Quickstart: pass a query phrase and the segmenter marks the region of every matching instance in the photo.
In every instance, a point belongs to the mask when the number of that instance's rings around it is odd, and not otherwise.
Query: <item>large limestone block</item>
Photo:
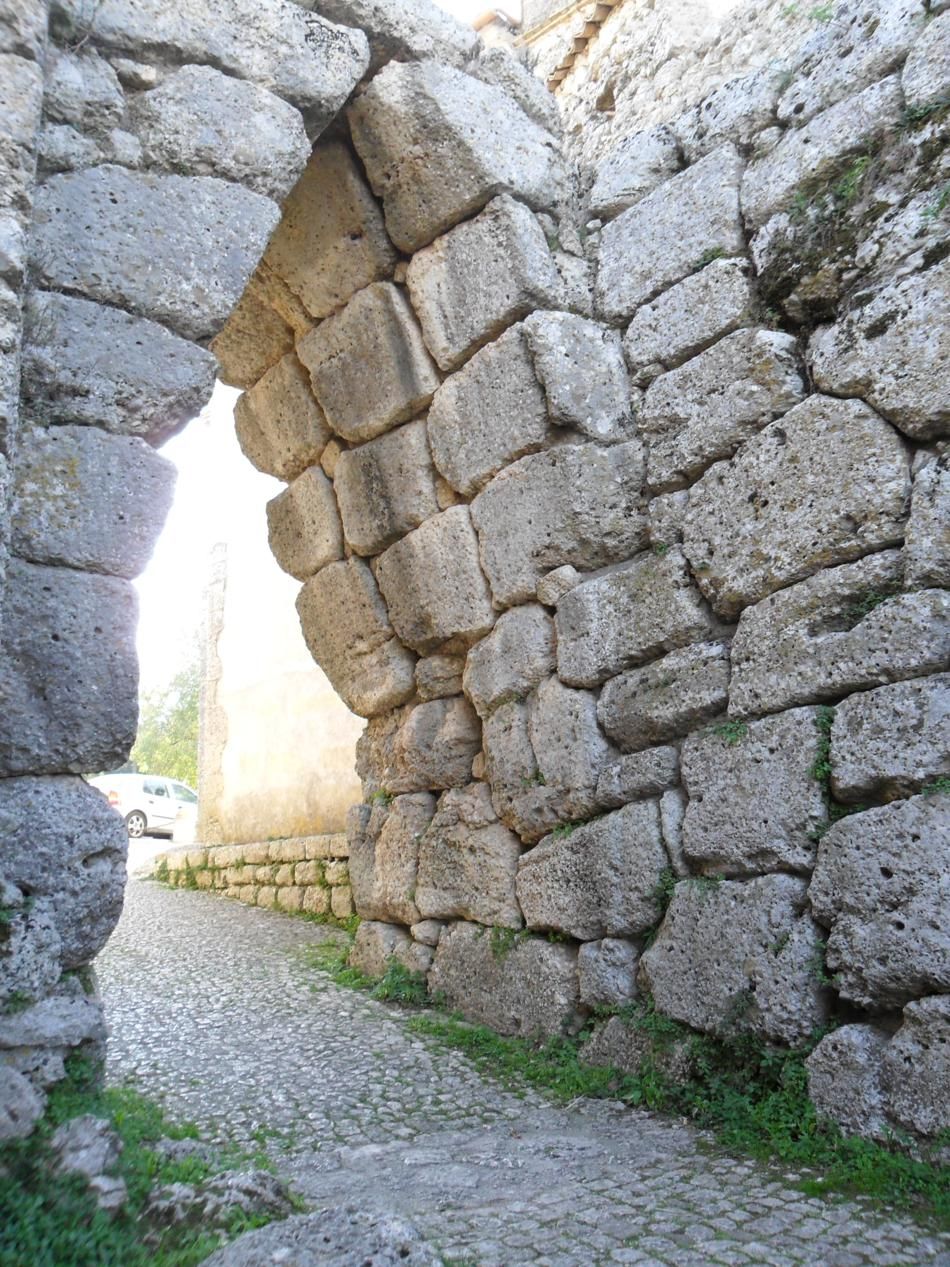
[[[600,696],[598,715],[604,730],[625,752],[635,752],[687,733],[723,711],[728,699],[730,672],[729,647],[719,642],[701,642],[676,650],[647,666],[626,672],[606,683]]]
[[[72,296],[32,291],[27,298],[25,313],[27,336],[23,347],[22,389],[25,412],[39,422],[88,424],[121,434],[139,435],[157,445],[195,415],[211,395],[215,373],[215,357],[195,344],[174,335],[159,324]]]
[[[414,942],[405,928],[389,923],[364,920],[359,925],[348,963],[373,981],[383,977],[393,962],[414,973],[424,973],[428,971],[432,957],[432,949]]]
[[[644,553],[625,565],[575,587],[558,602],[556,617],[558,672],[563,681],[574,686],[595,686],[617,673],[709,635],[712,625],[678,546],[662,554]]]
[[[520,459],[497,475],[472,503],[472,520],[479,533],[481,559],[498,606],[507,606],[533,599],[541,575],[566,563],[590,570],[626,558],[646,543],[646,518],[642,490],[645,457],[639,440],[604,449],[594,445],[568,445]]]
[[[523,699],[555,670],[554,624],[547,612],[539,605],[529,604],[516,607],[502,614],[491,632],[470,650],[466,660],[463,680],[465,691],[481,718],[485,718],[501,705],[512,700]]]
[[[0,774],[76,773],[114,769],[125,761],[136,735],[138,678],[135,645],[137,606],[135,593],[128,581],[61,568],[45,567],[13,559],[8,563],[2,625],[4,642],[0,666],[0,695],[5,703],[0,713]]]
[[[537,312],[525,320],[526,339],[534,360],[534,368],[544,389],[550,418],[558,426],[570,428],[593,440],[609,443],[631,438],[633,414],[630,383],[623,357],[619,333],[587,318],[566,312]]]
[[[599,309],[608,320],[623,321],[641,305],[692,272],[714,255],[733,256],[744,254],[744,238],[739,212],[739,184],[743,165],[733,145],[718,149],[660,186],[602,229],[596,297]]]
[[[20,890],[3,882],[0,886],[0,896],[5,914],[4,935],[4,972],[0,984],[0,1007],[5,1011],[18,1000],[43,998],[55,986],[61,975],[61,941],[53,919],[52,902],[49,898],[35,899],[27,906]]]
[[[357,743],[357,771],[364,783],[364,790],[371,795],[379,791],[389,794],[461,787],[471,782],[473,761],[481,746],[481,734],[478,719],[467,699],[456,697],[431,700],[373,720]]]
[[[780,873],[744,881],[686,880],[679,882],[654,944],[641,956],[639,978],[640,987],[652,993],[658,1010],[697,1029],[718,1034],[748,1032],[792,1046],[802,1043],[822,1021],[826,1010],[814,966],[821,944],[817,927],[805,913],[806,881]]]
[[[475,31],[429,0],[316,0],[313,6],[322,16],[335,23],[361,30],[369,40],[371,58],[370,69],[374,71],[391,60],[415,62],[429,59],[459,67],[477,51],[479,41]]]
[[[647,1027],[639,1024],[636,1013],[629,1020],[625,1015],[611,1017],[595,1026],[590,1037],[585,1040],[579,1052],[580,1060],[589,1065],[614,1069],[635,1078],[644,1076],[653,1077],[659,1073],[674,1083],[686,1082],[695,1071],[695,1062],[691,1054],[691,1037],[657,1041]]]
[[[370,52],[362,31],[334,25],[288,0],[230,0],[225,13],[213,0],[188,0],[187,4],[169,5],[162,0],[139,0],[133,7],[121,0],[102,0],[91,14],[84,0],[56,0],[52,14],[53,29],[65,43],[91,38],[109,48],[126,51],[138,58],[175,56],[182,61],[213,64],[224,71],[268,89],[302,109],[313,134],[318,135],[334,117],[367,68]]]
[[[257,469],[289,482],[318,462],[331,435],[327,420],[311,393],[308,375],[293,352],[281,358],[250,390],[240,397],[235,408],[235,422],[237,437],[244,453]]]
[[[390,618],[401,639],[422,655],[441,649],[461,649],[478,640],[491,629],[495,619],[489,588],[479,565],[478,544],[467,506],[455,506],[429,519],[379,557],[375,576],[388,605]]]
[[[901,82],[907,108],[912,111],[921,111],[937,108],[945,104],[950,88],[950,14],[944,13],[935,17],[925,26],[910,52],[902,72]]]
[[[252,388],[260,378],[284,356],[294,350],[295,334],[293,329],[270,304],[255,284],[253,278],[220,331],[209,344],[217,363],[219,377],[227,384],[244,389]]]
[[[578,977],[581,1002],[587,1008],[617,1008],[627,1004],[637,995],[636,974],[639,961],[637,944],[621,939],[605,938],[581,944],[578,951]]]
[[[132,578],[144,569],[172,500],[177,468],[138,437],[109,435],[95,428],[67,426],[29,430],[20,437],[14,469],[14,483],[11,510],[11,547],[16,554],[35,563],[52,564]]]
[[[83,995],[78,982],[73,977],[74,989],[61,982],[57,993],[23,1010],[0,1015],[0,1051],[30,1047],[57,1048],[78,1046],[85,1043],[104,1044],[106,1037],[106,1029],[101,1003],[95,998]]]
[[[358,554],[366,556],[379,553],[439,511],[435,477],[429,452],[426,421],[419,419],[339,455],[334,473],[334,483],[347,543]]]
[[[44,1101],[25,1076],[10,1066],[3,1065],[0,1069],[0,1142],[4,1143],[29,1136],[43,1113]]]
[[[216,333],[237,302],[280,216],[277,206],[268,198],[217,178],[143,174],[110,165],[50,177],[36,192],[31,261],[40,287],[73,292],[161,322],[188,339],[203,339]]]
[[[750,723],[748,727],[689,736],[682,748],[683,781],[689,797],[683,825],[684,856],[706,874],[738,876],[774,871],[809,872],[814,862],[816,833],[828,818],[823,787],[813,772],[821,751],[817,709],[802,708]]]
[[[310,372],[314,392],[332,428],[349,441],[358,443],[372,438],[425,409],[440,381],[423,343],[422,336],[403,291],[390,283],[375,283],[354,295],[343,310],[330,317],[297,343],[298,356]]]
[[[836,394],[862,397],[909,436],[920,440],[950,433],[950,402],[945,384],[945,368],[950,357],[950,260],[945,259],[923,272],[887,283],[873,294],[863,306],[854,308],[837,324],[820,328],[809,343],[809,356],[817,387]]]
[[[597,786],[602,770],[615,754],[597,725],[597,699],[592,692],[570,689],[553,676],[539,687],[529,704],[529,735],[543,785],[559,796],[558,808],[560,817],[575,820],[585,818],[598,807]]]
[[[461,694],[463,687],[464,655],[441,655],[437,654],[418,660],[415,672],[417,688],[420,700],[425,701]]]
[[[104,132],[121,124],[125,107],[124,94],[114,68],[93,49],[86,48],[75,51],[61,51],[51,47],[47,66],[43,106],[46,117],[57,123],[71,124],[86,132]]]
[[[902,1126],[923,1136],[933,1138],[950,1129],[950,996],[939,995],[910,1003],[904,1008],[903,1023],[884,1053],[882,1063],[882,1079],[890,1115]]]
[[[521,845],[517,837],[499,822],[492,805],[490,790],[485,783],[475,783],[467,787],[444,792],[436,812],[419,843],[418,877],[415,899],[421,917],[439,919],[462,918],[487,925],[518,929],[524,924],[515,894],[515,880]]]
[[[907,451],[894,430],[862,402],[812,396],[748,441],[732,461],[715,464],[692,489],[684,524],[684,550],[701,589],[719,615],[731,617],[780,588],[820,570],[901,541],[911,492]]]
[[[466,67],[467,73],[504,91],[516,101],[532,120],[557,137],[562,129],[557,99],[530,70],[520,55],[521,50],[503,45],[492,46],[480,44],[476,57]]]
[[[435,467],[453,488],[467,497],[475,495],[495,473],[511,462],[543,447],[551,436],[544,393],[534,373],[524,334],[524,327],[519,324],[476,353],[458,372],[448,377],[434,395],[428,418],[429,435]]]
[[[849,698],[836,707],[831,734],[831,787],[836,798],[846,802],[859,802],[869,798],[890,800],[917,791],[937,779],[950,776],[950,675],[946,674],[888,685]]]
[[[936,792],[853,814],[835,823],[822,839],[808,896],[816,918],[830,930],[825,958],[841,997],[871,1010],[899,1007],[920,995],[950,991],[950,941],[946,933],[950,896],[950,797]]]
[[[715,460],[730,458],[744,440],[800,402],[807,393],[800,369],[797,340],[793,336],[769,330],[744,329],[729,335],[698,356],[655,380],[646,392],[638,418],[638,430],[648,438],[648,482],[657,492],[686,487]]]
[[[808,1093],[820,1116],[835,1122],[844,1134],[879,1138],[885,1136],[888,1126],[885,1110],[885,1100],[881,1084],[881,1062],[888,1045],[888,1034],[873,1024],[847,1024],[825,1036],[807,1059]]]
[[[673,368],[701,352],[715,341],[741,327],[754,324],[756,310],[756,298],[746,261],[739,259],[715,259],[697,272],[690,275],[651,302],[638,309],[624,336],[624,351],[635,378],[660,372],[660,367]]]
[[[804,582],[773,595],[743,613],[731,649],[733,672],[729,701],[729,715],[740,718],[840,696],[853,691],[944,670],[950,653],[950,598],[940,589],[900,595],[901,573],[900,554],[888,550],[849,565],[826,570]]]
[[[895,75],[830,108],[799,129],[790,129],[769,153],[751,163],[743,178],[741,196],[743,214],[753,226],[760,227],[772,216],[791,207],[797,195],[804,190],[816,190],[839,174],[849,160],[867,153],[869,148],[886,129],[896,126],[900,122],[903,108],[899,78]]]
[[[387,711],[406,701],[413,694],[415,657],[396,639],[382,598],[368,566],[358,559],[331,563],[306,582],[299,595],[296,605],[307,647],[349,709],[361,716],[370,717]]]
[[[25,777],[0,780],[0,831],[3,837],[2,872],[4,881],[35,897],[49,898],[52,921],[59,936],[62,968],[73,969],[89,963],[105,944],[121,913],[126,874],[127,833],[121,817],[109,806],[103,794],[80,779],[69,777]]]
[[[525,205],[508,196],[494,198],[476,218],[448,232],[414,256],[407,271],[407,287],[424,332],[426,344],[442,371],[456,370],[469,355],[536,308],[558,307],[563,285],[539,222]]]
[[[312,467],[300,474],[281,494],[267,503],[268,538],[271,550],[282,569],[301,581],[305,581],[329,563],[339,560],[343,557],[343,534],[333,486],[319,467]]]
[[[397,257],[385,231],[381,212],[348,149],[339,141],[323,142],[316,147],[302,175],[283,204],[281,222],[270,241],[263,257],[263,264],[280,278],[312,317],[322,319],[346,303],[355,292],[376,281],[391,276]]]
[[[662,912],[657,895],[661,874],[669,862],[662,842],[657,802],[634,803],[564,834],[551,834],[521,858],[516,889],[528,928],[553,930],[584,941],[642,934],[654,925]]]
[[[912,492],[910,517],[906,529],[904,554],[906,583],[912,587],[931,585],[950,587],[950,458],[927,463],[916,475]]]
[[[573,817],[564,810],[562,789],[548,786],[539,766],[530,738],[530,709],[528,704],[513,701],[499,704],[484,720],[483,740],[487,778],[491,787],[493,803],[499,819],[529,843],[538,840],[564,819]]]
[[[416,252],[446,230],[481,209],[498,193],[511,193],[539,211],[555,208],[565,185],[565,171],[558,147],[551,135],[531,120],[508,93],[434,61],[410,64],[391,61],[357,98],[348,113],[354,142],[374,191],[383,201],[387,228],[395,244],[406,253]]]
[[[488,1025],[500,1033],[525,1037],[552,1036],[577,1029],[580,1024],[575,948],[535,938],[519,939],[510,950],[495,950],[486,929],[462,922],[450,926],[442,933],[428,980],[431,994],[444,997],[446,1008],[460,1011],[470,1020]]]
[[[676,173],[682,165],[676,137],[666,124],[648,131],[635,133],[622,139],[598,166],[588,202],[591,216],[609,220],[629,208]]]
[[[419,921],[420,913],[416,900],[420,841],[431,821],[436,808],[435,798],[429,792],[396,796],[385,813],[373,812],[369,831],[356,833],[351,840],[349,872],[356,909],[361,919],[410,925]]]
[[[617,808],[629,802],[659,795],[679,783],[680,771],[679,751],[673,746],[662,746],[635,753],[627,754],[605,768],[597,783],[597,801],[607,808]]]
[[[265,89],[207,66],[187,65],[168,76],[157,87],[132,99],[128,123],[142,144],[143,159],[149,167],[198,175],[217,176],[243,185],[278,202],[284,198],[307,163],[311,148],[300,111]]]
[[[776,101],[782,85],[787,82],[788,68],[776,60],[772,60],[763,67],[747,75],[729,80],[699,101],[671,124],[672,129],[687,161],[693,162],[728,141],[751,148],[758,134],[773,125]]]

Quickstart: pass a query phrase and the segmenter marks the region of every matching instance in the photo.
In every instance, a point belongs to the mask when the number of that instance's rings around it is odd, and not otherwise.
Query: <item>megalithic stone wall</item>
[[[308,646],[348,706],[369,720],[357,757],[366,799],[350,815],[350,878],[361,923],[354,959],[373,972],[395,956],[466,1014],[514,1034],[576,1030],[593,1009],[643,1000],[695,1030],[798,1046],[831,1017],[846,1020],[810,1058],[815,1099],[848,1129],[932,1136],[947,1125],[948,937],[948,580],[945,191],[947,20],[912,3],[883,25],[894,47],[857,58],[846,15],[792,58],[785,77],[717,89],[714,111],[699,103],[658,163],[655,136],[629,135],[591,214],[578,195],[597,181],[568,167],[549,96],[516,62],[480,55],[474,35],[433,10],[326,4],[335,26],[284,0],[218,15],[209,8],[55,2],[34,215],[3,683],[18,706],[0,715],[1,789],[18,811],[28,795],[90,797],[88,811],[69,811],[84,848],[95,838],[83,816],[105,810],[70,774],[125,754],[135,722],[128,588],[149,529],[128,491],[134,470],[161,494],[165,469],[147,448],[195,410],[210,385],[209,337],[223,378],[245,389],[235,421],[248,458],[288,484],[267,515],[274,555],[303,584],[297,605]],[[0,1035],[11,1091],[34,1096],[78,1033],[37,1022],[46,1008],[97,1007],[61,974],[97,947],[63,949],[75,914],[52,899],[50,934],[25,877],[11,888],[12,922],[41,972]],[[636,1064],[635,1031],[607,1024],[588,1045],[590,1058]],[[120,827],[103,817],[96,873],[116,879]]]

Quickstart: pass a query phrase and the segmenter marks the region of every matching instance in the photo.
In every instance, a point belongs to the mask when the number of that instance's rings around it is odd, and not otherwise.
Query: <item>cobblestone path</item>
[[[408,1216],[456,1267],[599,1267],[610,1263],[696,1267],[719,1264],[834,1267],[950,1265],[950,1242],[865,1206],[802,1196],[787,1176],[762,1165],[725,1156],[701,1133],[684,1124],[596,1100],[555,1107],[531,1091],[519,1097],[482,1076],[461,1056],[408,1033],[399,1012],[332,983],[307,966],[305,950],[326,935],[316,925],[195,892],[176,892],[133,878],[121,923],[98,964],[111,1027],[110,1078],[161,1096],[172,1116],[197,1121],[211,1137],[252,1146],[265,1141],[280,1170],[313,1208],[350,1201]]]

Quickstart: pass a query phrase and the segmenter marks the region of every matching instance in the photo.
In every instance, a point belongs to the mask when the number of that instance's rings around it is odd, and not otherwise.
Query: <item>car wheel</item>
[[[126,817],[126,824],[129,837],[133,839],[139,839],[145,834],[147,823],[145,815],[140,811],[132,811]]]

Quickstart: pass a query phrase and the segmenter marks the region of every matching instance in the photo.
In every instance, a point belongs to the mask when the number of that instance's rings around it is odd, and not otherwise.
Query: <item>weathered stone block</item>
[[[619,333],[581,316],[564,312],[537,312],[528,317],[524,324],[526,340],[534,361],[534,368],[545,392],[549,416],[556,425],[570,428],[589,438],[606,444],[632,438],[633,426],[632,391],[623,357]]]
[[[668,126],[662,125],[647,132],[638,132],[623,138],[598,166],[595,180],[589,196],[589,208],[591,216],[609,220],[633,205],[676,173],[682,166],[676,137]]]
[[[499,956],[493,950],[487,930],[460,921],[443,930],[428,979],[431,993],[444,996],[447,1008],[460,1010],[469,1020],[490,1025],[500,1033],[527,1037],[556,1035],[579,1028],[576,949],[565,945],[553,945],[542,939],[528,938],[516,942],[510,951]]]
[[[436,655],[418,660],[415,672],[417,688],[420,699],[424,701],[461,694],[463,687],[463,673],[466,659],[460,655]]]
[[[839,696],[849,692],[944,670],[950,653],[950,598],[940,589],[900,595],[901,561],[897,551],[887,551],[839,568],[830,569],[770,597],[743,613],[732,645],[733,674],[729,700],[729,715],[739,718]]]
[[[519,325],[476,353],[466,365],[444,382],[434,395],[428,418],[429,436],[435,465],[452,487],[467,496],[473,495],[500,469],[516,459],[542,448],[550,437],[545,397],[534,372],[524,336],[524,327]]]
[[[280,216],[277,206],[267,198],[217,178],[133,173],[117,166],[108,165],[52,176],[36,192],[31,259],[38,283],[50,289],[74,292],[159,321],[187,338],[201,339],[215,334],[237,302]],[[188,269],[180,268],[182,257],[190,261]]]
[[[330,908],[332,913],[337,919],[346,920],[354,914],[354,905],[351,887],[347,885],[340,885],[332,888],[330,895]],[[411,962],[419,965],[411,970],[415,971],[426,971],[429,966],[428,957],[423,949],[413,946]]]
[[[302,117],[294,107],[267,90],[207,66],[189,64],[172,73],[156,87],[131,99],[129,117],[131,127],[141,141],[144,159],[150,167],[198,175],[218,176],[245,186],[279,203],[287,194],[310,157],[310,145]]]
[[[873,1138],[885,1136],[888,1126],[881,1083],[881,1061],[888,1044],[888,1033],[871,1024],[847,1024],[825,1036],[807,1059],[808,1093],[820,1116],[834,1122],[847,1135],[859,1134]]]
[[[416,901],[420,841],[431,821],[436,808],[435,798],[427,793],[396,796],[386,814],[374,814],[368,831],[357,834],[351,844],[350,877],[356,909],[362,919],[410,925],[418,921],[421,915]]]
[[[61,977],[61,940],[53,918],[53,899],[40,898],[26,905],[24,896],[18,888],[0,880],[0,895],[5,913],[4,950],[4,971],[0,986],[0,1005],[5,1011],[19,999],[35,1000],[47,995]]]
[[[243,452],[257,469],[288,482],[318,462],[331,434],[326,418],[312,395],[308,376],[296,356],[291,353],[283,357],[247,392],[239,398],[235,408],[236,433]]]
[[[834,824],[822,839],[808,896],[816,918],[830,929],[825,958],[841,997],[874,1011],[899,1006],[923,994],[945,992],[950,988],[950,943],[946,936],[950,866],[950,797],[935,792],[851,815]]]
[[[491,633],[468,652],[463,680],[466,693],[472,701],[480,717],[486,717],[500,705],[513,699],[523,699],[555,670],[554,624],[549,615],[539,606],[533,604],[515,607],[501,615]]]
[[[827,817],[823,787],[813,773],[821,748],[817,709],[804,708],[756,721],[688,737],[682,748],[683,781],[689,797],[683,827],[684,855],[706,874],[740,876],[777,870],[809,872],[814,861],[816,836]]]
[[[359,29],[367,36],[370,46],[370,69],[375,71],[391,60],[415,62],[429,59],[459,67],[478,49],[478,38],[471,28],[428,0],[413,0],[409,3],[385,0],[319,0],[315,6],[324,18],[345,26]]]
[[[661,839],[657,803],[652,801],[625,806],[590,823],[576,827],[566,835],[551,834],[520,859],[516,892],[529,928],[550,929],[585,941],[608,937],[625,937],[644,933],[656,923],[662,911],[656,893],[667,858]]]
[[[614,1016],[597,1026],[580,1050],[579,1055],[586,1064],[616,1069],[632,1077],[658,1072],[674,1083],[686,1081],[694,1071],[695,1063],[691,1053],[691,1038],[673,1039],[658,1043],[645,1026],[638,1026],[636,1015],[631,1021],[625,1017]]]
[[[615,753],[600,731],[597,722],[597,701],[593,693],[569,689],[553,676],[540,686],[529,704],[529,735],[543,785],[558,795],[558,812],[560,818],[581,819],[591,814],[598,805],[596,790],[600,774]]]
[[[906,583],[910,586],[932,585],[950,587],[950,460],[928,462],[916,475],[912,491],[910,517],[906,528],[904,554]]]
[[[110,64],[94,50],[61,51],[54,48],[49,50],[44,97],[44,111],[47,117],[57,123],[72,124],[85,131],[104,132],[121,123],[125,105],[124,95],[116,73]]]
[[[514,99],[529,118],[556,137],[561,133],[561,123],[557,100],[519,56],[520,51],[504,46],[491,46],[483,44],[477,49],[477,58],[469,62],[466,68],[468,74],[497,87]]]
[[[296,603],[304,638],[310,651],[348,707],[361,716],[373,716],[387,711],[406,701],[413,694],[415,657],[396,639],[374,577],[364,562],[354,559],[328,565],[304,584]]]
[[[301,910],[308,914],[324,915],[330,912],[330,893],[328,889],[314,885],[304,887]],[[263,899],[264,889],[260,889],[258,897],[258,905],[266,905]],[[271,902],[275,895],[271,892]]]
[[[744,239],[739,211],[739,183],[743,165],[733,146],[723,146],[651,192],[602,229],[600,248],[600,264],[596,292],[598,308],[608,320],[621,321],[666,288],[682,279],[715,255],[734,256],[744,254]]]
[[[359,555],[376,555],[439,511],[434,472],[429,452],[426,421],[419,419],[364,444],[341,453],[335,467],[334,486],[340,507],[346,539],[351,548]]]
[[[590,570],[627,557],[645,544],[646,518],[642,492],[644,458],[641,442],[633,441],[605,450],[595,445],[568,445],[522,458],[498,474],[472,503],[472,520],[479,533],[481,562],[490,581],[496,605],[507,606],[533,599],[540,576],[550,569],[567,563]]]
[[[565,594],[582,581],[582,575],[570,564],[554,568],[537,582],[537,593],[538,601],[547,606],[555,606]]]
[[[21,1011],[0,1016],[0,1050],[8,1052],[12,1049],[32,1047],[71,1047],[86,1043],[105,1044],[106,1030],[101,1004],[98,999],[71,992],[64,981],[59,985],[57,993]]]
[[[648,437],[648,479],[653,489],[666,490],[685,487],[714,461],[731,457],[743,441],[802,400],[807,391],[799,367],[798,342],[793,336],[774,331],[749,329],[731,333],[695,358],[655,380],[645,393],[637,429]]]
[[[891,800],[917,791],[939,778],[950,776],[950,675],[946,674],[883,686],[849,698],[836,707],[831,734],[831,788],[837,799],[852,803],[874,797]]]
[[[333,486],[319,467],[314,466],[303,472],[280,494],[267,504],[268,538],[271,550],[282,569],[303,582],[329,563],[341,559],[343,554],[343,534]]]
[[[656,747],[645,751],[626,755],[604,769],[598,781],[596,792],[598,803],[607,808],[617,808],[632,801],[656,796],[674,786],[679,780],[680,759],[678,750],[674,747]]]
[[[862,402],[812,396],[748,441],[733,460],[714,465],[691,490],[684,526],[684,550],[701,589],[719,615],[731,617],[780,588],[820,570],[902,540],[910,492],[908,457],[904,446],[892,428]]]
[[[484,719],[483,732],[486,773],[492,792],[493,803],[500,819],[527,842],[537,841],[564,818],[562,789],[547,786],[534,753],[529,732],[529,706],[520,702],[500,703],[493,712]]]
[[[728,699],[730,667],[728,646],[715,642],[703,642],[674,651],[652,664],[623,674],[606,684],[601,694],[598,710],[599,719],[606,732],[625,751],[637,751],[689,732],[724,710]]]
[[[936,1137],[950,1128],[950,996],[939,995],[909,1003],[904,1009],[903,1024],[883,1054],[882,1077],[889,1113],[900,1125],[925,1137]]]
[[[586,942],[578,949],[578,978],[581,1003],[587,1008],[608,1007],[620,1007],[630,1002],[637,994],[636,977],[639,955],[637,946],[631,942],[610,937],[598,941]]]
[[[902,71],[901,82],[907,109],[914,111],[936,108],[945,104],[950,86],[950,15],[944,13],[934,17],[924,27],[912,48]]]
[[[467,700],[457,697],[432,700],[374,720],[357,743],[357,769],[369,795],[379,791],[397,793],[465,786],[471,781],[473,761],[481,746],[480,726],[476,715]]]
[[[488,586],[479,566],[477,540],[466,505],[453,507],[432,518],[391,547],[379,558],[375,575],[388,604],[390,619],[403,641],[423,655],[441,648],[462,649],[488,632],[495,620]]]
[[[703,637],[710,633],[710,621],[691,579],[681,549],[674,547],[660,555],[652,553],[641,554],[631,562],[574,588],[559,601],[555,620],[557,633],[558,673],[562,680],[572,685],[594,686],[626,668]]]
[[[739,259],[715,259],[697,272],[688,276],[650,303],[638,309],[624,336],[624,351],[636,381],[649,376],[653,367],[673,368],[689,358],[695,356],[723,336],[755,322],[756,300],[746,261]]]
[[[69,568],[50,568],[12,559],[8,564],[2,625],[5,645],[0,663],[0,691],[6,705],[0,714],[0,771],[4,774],[83,772],[114,769],[125,761],[134,740],[137,715],[137,666],[134,641],[137,612],[136,594],[127,580],[78,572]]]
[[[34,429],[21,435],[16,457],[11,518],[11,547],[17,555],[32,562],[59,565],[131,578],[141,572],[150,557],[157,534],[170,507],[176,474],[175,466],[136,436],[111,436],[90,427],[56,427],[48,430]]]
[[[447,233],[414,256],[407,270],[407,286],[424,333],[426,344],[441,369],[449,372],[459,367],[468,356],[536,308],[557,308],[563,285],[538,220],[525,205],[507,196],[494,198],[479,216]]]
[[[727,141],[750,147],[759,134],[773,123],[776,102],[782,83],[786,80],[787,68],[771,60],[767,65],[750,74],[727,81],[676,119],[671,126],[687,160],[693,162]]]
[[[30,417],[46,423],[77,423],[96,426],[116,433],[138,435],[158,444],[196,414],[210,396],[214,381],[214,358],[200,347],[174,335],[156,323],[74,297],[33,291],[29,294],[24,315],[27,334],[23,351],[22,386],[24,407]]]
[[[253,278],[221,329],[209,345],[217,361],[219,377],[228,384],[245,389],[253,387],[260,378],[284,356],[294,350],[295,331],[270,305],[255,285]]]
[[[365,442],[425,409],[440,381],[423,343],[422,336],[403,292],[393,284],[380,282],[359,291],[340,312],[327,319],[297,343],[299,357],[310,372],[314,392],[332,428],[350,442]]]
[[[373,79],[348,112],[354,142],[374,191],[383,201],[387,228],[398,248],[410,254],[432,242],[435,237],[480,209],[499,193],[511,193],[537,209],[553,209],[562,193],[566,176],[558,147],[551,135],[531,120],[507,93],[437,62],[407,64],[393,61]],[[493,121],[490,133],[483,126],[488,117]]]
[[[0,1068],[0,1141],[5,1142],[24,1138],[32,1132],[44,1109],[44,1100],[24,1075],[11,1067],[5,1065]]]
[[[365,920],[360,923],[349,959],[350,965],[371,979],[378,979],[384,976],[391,962],[395,961],[411,972],[426,972],[431,958],[431,951],[414,943],[406,930],[399,926],[387,923]]]
[[[654,943],[640,958],[639,983],[652,993],[658,1010],[697,1029],[719,1034],[749,1032],[793,1046],[804,1041],[824,1018],[825,1007],[814,966],[820,947],[819,930],[803,911],[806,897],[806,881],[782,873],[743,881],[680,880]]]
[[[950,431],[950,404],[943,386],[943,371],[950,354],[950,261],[944,259],[925,271],[886,283],[860,307],[853,308],[840,322],[817,330],[809,345],[809,355],[817,387],[839,395],[861,396],[905,433],[918,440],[946,434]]]
[[[439,919],[460,918],[498,927],[521,929],[523,922],[515,893],[515,879],[521,848],[519,839],[499,822],[492,806],[490,790],[483,782],[443,793],[436,812],[420,841],[416,903],[422,917]]]

